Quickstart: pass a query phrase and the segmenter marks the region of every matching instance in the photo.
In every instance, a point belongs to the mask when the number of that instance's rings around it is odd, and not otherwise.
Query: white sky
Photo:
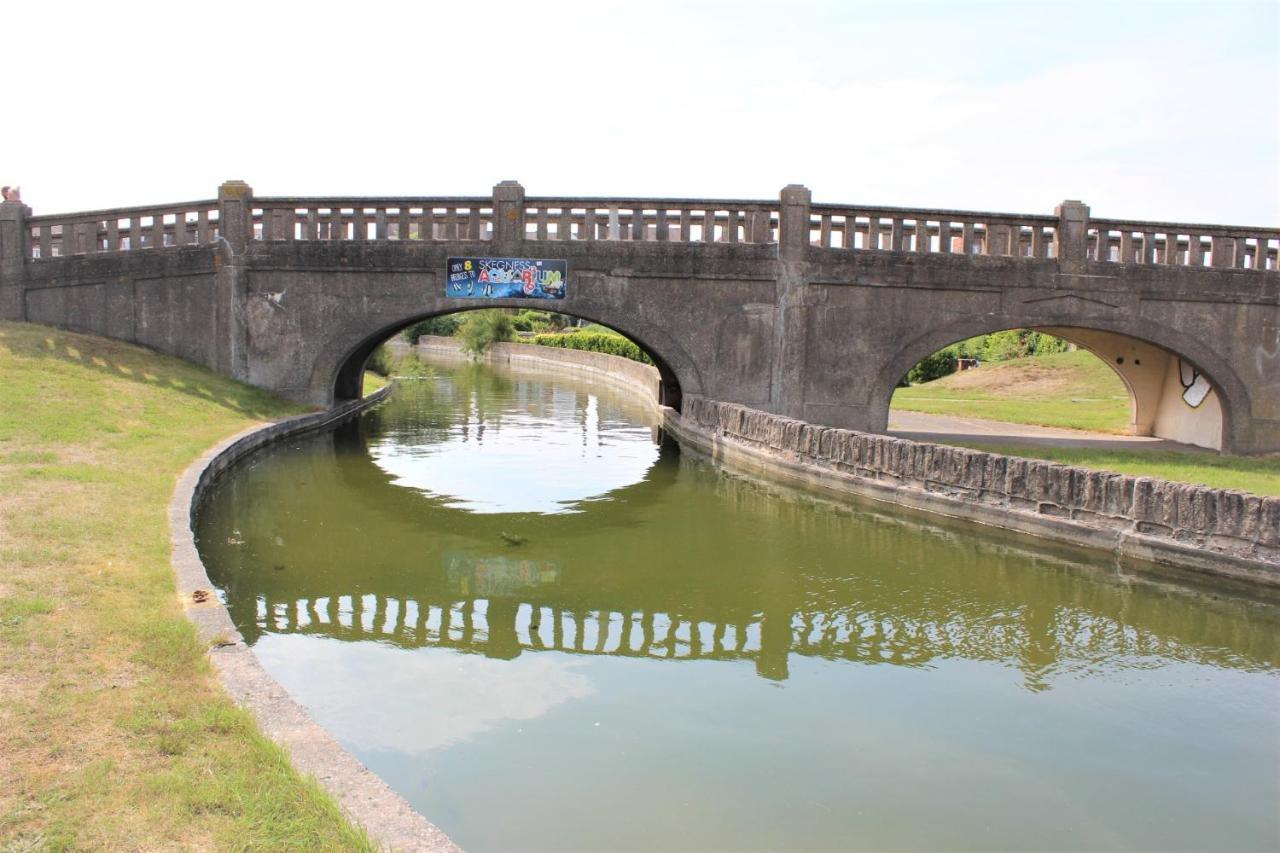
[[[306,2],[8,3],[3,10],[3,63],[10,93],[0,141],[0,183],[21,184],[24,201],[40,213],[209,198],[226,178],[244,178],[259,195],[485,195],[499,179],[518,178],[529,194],[773,198],[787,182],[805,183],[818,201],[1046,213],[1064,198],[1083,198],[1098,216],[1276,226],[1280,217],[1280,2],[842,2],[560,2],[338,3]]]

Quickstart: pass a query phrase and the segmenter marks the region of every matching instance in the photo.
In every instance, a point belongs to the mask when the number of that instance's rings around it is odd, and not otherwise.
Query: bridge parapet
[[[775,200],[754,200],[561,198],[539,198],[526,199],[526,240],[598,240],[703,243],[778,243],[779,203]]]
[[[524,197],[520,185],[507,181],[485,197],[253,197],[251,191],[234,201],[248,206],[246,241],[446,242],[495,240],[503,226],[515,240],[560,242],[577,241],[666,242],[696,244],[779,244],[783,239],[779,200],[754,200],[570,197]],[[1033,260],[1096,261],[1126,265],[1205,267],[1244,270],[1280,270],[1280,229],[1090,218],[1086,205],[1068,201],[1054,215],[822,204],[808,206],[808,234],[795,238],[811,248],[924,254],[981,255]],[[28,217],[30,261],[122,251],[166,249],[213,243],[221,234],[227,200],[212,199],[180,203]],[[510,223],[494,213],[504,209]]]
[[[1280,231],[1272,229],[1246,228],[1214,225],[1093,219],[1088,222],[1087,246],[1089,259],[1112,263],[1267,270],[1280,268]]]
[[[810,217],[810,244],[822,248],[927,253],[988,255],[1033,258],[1053,258],[1058,241],[1059,217],[947,210],[919,210],[891,207],[812,205]]]
[[[108,209],[57,215],[34,216],[25,220],[30,232],[30,258],[37,260],[75,255],[146,249],[168,248],[215,242],[219,232],[219,204],[217,199],[203,200],[152,206]]]
[[[494,227],[493,199],[485,197],[271,197],[253,199],[252,239],[262,241],[435,241],[492,240]]]

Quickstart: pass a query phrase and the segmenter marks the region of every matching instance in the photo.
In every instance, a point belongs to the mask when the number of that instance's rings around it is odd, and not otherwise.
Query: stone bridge
[[[242,182],[230,181],[209,201],[36,217],[18,202],[0,204],[0,318],[49,324],[137,342],[319,407],[359,394],[364,361],[379,343],[412,322],[437,314],[486,306],[549,308],[614,327],[646,347],[658,365],[666,404],[697,396],[741,404],[817,423],[883,432],[894,387],[913,364],[941,347],[974,335],[1014,328],[1044,329],[1094,351],[1122,377],[1133,399],[1131,430],[1241,453],[1280,452],[1280,229],[1096,219],[1082,202],[1065,201],[1050,216],[815,204],[804,186],[787,186],[775,201],[526,197],[520,184],[503,181],[485,198],[261,198]],[[471,299],[445,294],[446,259],[452,255],[564,259],[569,269],[566,297],[558,301]]]

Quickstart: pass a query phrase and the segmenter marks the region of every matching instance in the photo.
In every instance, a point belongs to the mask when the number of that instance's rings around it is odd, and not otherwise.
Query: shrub
[[[417,339],[424,335],[429,335],[449,337],[454,335],[461,324],[462,318],[457,314],[447,314],[428,318],[410,326],[402,333],[403,337],[411,343],[416,343]]]
[[[646,364],[652,365],[653,361],[644,350],[631,340],[611,330],[607,332],[593,331],[579,331],[567,334],[538,334],[531,340],[538,345],[597,352],[623,357]]]
[[[365,370],[372,372],[384,377],[390,376],[392,371],[393,357],[385,345],[379,345],[368,358],[365,365]]]
[[[911,384],[917,384],[931,381],[956,372],[957,347],[953,345],[936,352],[917,363],[907,374],[907,382]]]

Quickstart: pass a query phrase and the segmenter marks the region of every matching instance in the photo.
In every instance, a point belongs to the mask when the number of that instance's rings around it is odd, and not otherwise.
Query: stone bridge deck
[[[566,298],[543,306],[613,326],[647,347],[662,373],[664,401],[678,406],[684,395],[718,399],[830,425],[882,432],[894,387],[912,364],[935,350],[969,336],[1012,328],[1043,328],[1096,352],[1121,375],[1133,397],[1132,431],[1241,452],[1280,451],[1280,229],[1099,219],[1082,202],[1064,201],[1051,216],[813,203],[805,187],[787,186],[776,200],[725,200],[529,197],[512,181],[481,197],[256,198],[244,182],[227,182],[214,200],[37,217],[19,203],[0,204],[0,316],[95,332],[142,343],[318,406],[358,394],[362,363],[376,345],[399,328],[433,314],[491,305],[528,306],[528,301],[468,299],[443,292],[446,256],[564,258],[571,268]]]

